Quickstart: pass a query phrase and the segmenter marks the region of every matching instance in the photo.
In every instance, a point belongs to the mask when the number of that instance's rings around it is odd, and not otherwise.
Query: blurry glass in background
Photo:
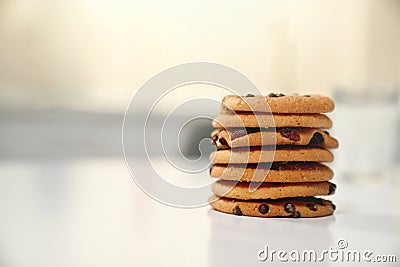
[[[336,110],[334,114],[334,121],[336,134],[340,141],[340,148],[337,153],[337,165],[336,169],[339,174],[338,176],[347,179],[356,179],[381,181],[394,176],[398,162],[399,152],[399,103],[399,89],[393,85],[387,85],[385,86],[369,86],[365,88],[349,90],[349,88],[337,88],[334,93],[334,97],[336,102]]]

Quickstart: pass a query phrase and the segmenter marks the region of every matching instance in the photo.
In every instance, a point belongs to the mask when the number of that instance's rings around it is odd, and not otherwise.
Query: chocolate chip
[[[332,203],[332,206],[333,210],[336,210],[336,205]]]
[[[329,187],[329,195],[334,194],[336,190],[336,186],[337,187],[335,184],[331,183]]]
[[[269,93],[268,96],[269,97],[280,97],[285,96],[285,95],[281,93],[277,94],[273,93]]]
[[[251,94],[247,94],[246,97],[255,97],[255,95]]]
[[[289,135],[291,131],[290,128],[281,128],[279,131],[281,135],[282,136],[288,138],[289,138]]]
[[[304,97],[311,97],[311,95],[304,95]]]
[[[324,139],[321,133],[315,132],[309,143],[309,145],[318,145],[323,143],[324,141]]]
[[[233,140],[246,135],[247,133],[246,128],[241,129],[229,130],[229,134],[230,134],[232,140]]]
[[[265,214],[268,213],[269,209],[269,206],[266,204],[261,204],[258,209],[258,210],[261,214]]]
[[[292,128],[281,128],[280,131],[281,136],[282,136],[286,138],[290,138],[289,139],[294,141],[298,141],[300,140],[300,136],[298,132]]]
[[[276,171],[280,170],[280,165],[275,163],[272,163],[271,167],[270,165],[270,170],[275,170]]]
[[[286,203],[284,206],[284,210],[288,213],[294,213],[295,211],[295,206],[291,203]]]
[[[221,137],[219,140],[219,141],[221,144],[222,145],[228,145],[228,144],[225,138]]]
[[[313,211],[317,211],[317,206],[313,203],[309,203],[305,205],[309,208],[309,209]]]
[[[212,136],[212,140],[214,143],[215,144],[218,139],[218,135],[217,134]]]
[[[299,218],[300,216],[300,212],[299,211],[295,211],[292,216],[294,218]]]
[[[328,131],[324,131],[325,134],[330,135]]]
[[[296,131],[292,131],[292,132],[289,137],[289,139],[294,141],[298,141],[300,140],[300,136],[298,132]]]
[[[239,207],[240,206],[235,206],[233,210],[233,214],[236,215],[240,216],[243,215]]]

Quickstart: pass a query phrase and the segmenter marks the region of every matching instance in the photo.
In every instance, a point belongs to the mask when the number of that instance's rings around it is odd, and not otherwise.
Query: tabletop
[[[337,206],[336,215],[322,218],[308,218],[293,219],[277,218],[269,219],[235,216],[214,211],[208,206],[192,209],[174,208],[155,201],[141,191],[130,176],[122,157],[104,158],[92,158],[29,160],[0,160],[0,265],[5,267],[12,266],[184,266],[258,266],[277,264],[295,259],[296,255],[312,249],[319,257],[324,250],[371,252],[369,260],[377,260],[376,256],[395,256],[397,261],[378,265],[398,266],[400,259],[400,214],[399,179],[388,181],[374,181],[366,183],[337,179],[338,189],[333,199]],[[331,258],[326,254],[324,260],[317,259],[317,264],[325,266],[335,265],[339,262],[354,265],[353,261]],[[271,255],[272,251],[287,251],[286,257],[279,257],[277,253]],[[296,263],[300,266],[307,264],[305,260]],[[289,252],[294,257],[289,259]]]

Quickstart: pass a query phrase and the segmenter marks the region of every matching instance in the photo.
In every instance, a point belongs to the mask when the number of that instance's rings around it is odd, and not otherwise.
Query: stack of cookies
[[[231,95],[225,97],[222,102],[221,114],[214,119],[213,126],[212,138],[218,149],[210,155],[213,165],[210,170],[210,176],[220,179],[213,184],[212,188],[214,195],[210,199],[211,206],[216,210],[237,215],[265,217],[317,217],[330,215],[335,211],[335,206],[331,201],[322,199],[315,196],[330,195],[335,192],[336,185],[330,182],[334,174],[332,170],[322,162],[332,162],[334,157],[330,150],[338,147],[338,141],[325,130],[332,127],[332,122],[324,113],[331,112],[334,108],[334,101],[328,97],[315,95],[287,95],[271,93],[267,96],[260,96],[248,95],[243,97]]]

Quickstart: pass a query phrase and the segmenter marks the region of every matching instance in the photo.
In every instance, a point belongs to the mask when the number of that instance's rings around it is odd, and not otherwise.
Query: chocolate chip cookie
[[[229,128],[227,129],[216,129],[211,133],[212,139],[218,148],[224,149],[242,147],[251,146],[280,145],[316,146],[324,148],[338,148],[338,141],[334,138],[330,136],[328,132],[315,128],[278,128],[275,130],[270,130],[263,128]]]
[[[241,96],[231,95],[225,96],[222,102],[222,106],[226,109],[238,111],[254,111],[261,112],[284,113],[296,113],[300,114],[309,113],[325,113],[333,111],[335,106],[333,100],[329,97],[317,95],[285,95],[281,93],[271,93],[266,96],[259,95],[255,96],[251,95],[247,96]]]
[[[210,154],[210,160],[215,163],[222,164],[241,164],[265,162],[280,162],[284,161],[297,162],[332,162],[335,156],[329,150],[321,148],[313,147],[291,146],[280,146],[275,149],[268,147],[256,147],[232,149],[220,150],[214,152]]]
[[[239,216],[270,217],[279,217],[306,218],[327,216],[332,214],[336,208],[334,204],[330,201],[314,197],[292,198],[286,198],[271,200],[272,199],[264,200],[241,200],[225,198],[220,198],[214,195],[209,200],[210,205],[216,210],[222,212]]]
[[[249,182],[239,182],[219,180],[213,184],[212,189],[213,193],[218,196],[223,197],[246,200],[255,199],[275,199],[289,197],[297,197],[330,195],[334,193],[336,189],[336,185],[329,182],[314,182],[306,183],[308,182],[298,183],[261,183],[253,184],[255,190],[252,190]]]
[[[275,162],[271,164],[229,164],[231,165],[223,164],[215,164],[210,169],[210,176],[216,178],[225,180],[253,182],[276,182],[283,183],[290,182],[288,183],[299,182],[310,182],[329,181],[334,175],[332,169],[325,165],[314,162]]]

